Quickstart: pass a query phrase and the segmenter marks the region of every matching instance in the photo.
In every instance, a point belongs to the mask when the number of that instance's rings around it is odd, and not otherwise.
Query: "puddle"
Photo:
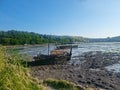
[[[116,64],[115,64],[105,67],[108,71],[117,72],[117,73],[120,72],[120,63]]]

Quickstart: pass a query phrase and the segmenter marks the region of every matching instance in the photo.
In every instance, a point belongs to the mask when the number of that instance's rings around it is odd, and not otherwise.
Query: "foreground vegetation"
[[[42,82],[41,82],[38,80],[30,76],[28,68],[24,67],[26,66],[22,64],[23,58],[19,55],[18,55],[15,53],[11,51],[11,55],[10,53],[9,55],[5,47],[0,47],[0,90],[84,90],[81,88],[76,86],[72,83],[62,80],[59,80],[49,79]]]
[[[75,86],[73,83],[65,81],[66,80],[59,80],[51,79],[47,79],[49,80],[45,80],[44,83],[47,84],[47,85],[52,87],[57,90],[82,90],[84,89],[78,86]]]
[[[72,36],[62,36],[48,35],[39,34],[31,32],[27,32],[19,31],[11,30],[9,31],[0,31],[0,44],[5,45],[19,45],[30,44],[34,44],[49,43],[47,42],[52,43],[65,43],[80,42],[85,42],[86,40],[86,39],[82,37]]]
[[[13,52],[10,56],[7,52],[5,48],[0,48],[0,90],[42,90],[44,89],[42,85],[37,84],[37,83],[29,74],[28,70],[22,66],[21,62],[22,60],[22,58],[17,55],[16,56]]]

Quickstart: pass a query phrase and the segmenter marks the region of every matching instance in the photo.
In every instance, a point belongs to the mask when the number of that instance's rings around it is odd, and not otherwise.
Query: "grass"
[[[72,83],[64,80],[58,80],[52,79],[48,79],[44,81],[44,84],[48,84],[46,85],[49,86],[55,89],[56,90],[83,90],[83,88],[79,87]]]
[[[21,63],[22,59],[20,56],[15,53],[8,54],[6,48],[4,47],[0,47],[0,90],[44,90],[44,87],[36,82],[29,74],[28,69],[27,69],[24,67],[23,66]]]

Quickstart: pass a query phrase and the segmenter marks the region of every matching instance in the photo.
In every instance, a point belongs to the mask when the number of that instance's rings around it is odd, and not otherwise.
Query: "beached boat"
[[[74,48],[78,48],[78,45],[76,44],[66,44],[64,45],[58,45],[57,44],[56,49],[67,49]]]
[[[71,58],[72,52],[72,48],[74,47],[78,47],[74,45],[75,46],[71,45],[73,46],[67,45],[68,46],[64,45],[66,46],[61,45],[63,46],[59,46],[59,48],[55,48],[57,49],[51,51],[49,55],[49,48],[50,48],[48,43],[48,55],[38,54],[38,55],[33,57],[34,59],[34,61],[30,63],[33,65],[49,65],[53,64],[51,65],[56,64],[64,64],[68,63],[67,60],[68,62]]]
[[[34,61],[38,63],[35,64],[44,65],[48,65],[59,64],[63,64],[68,63],[66,62],[70,60],[70,56],[69,55],[65,56],[61,55],[63,56],[59,55],[39,55],[33,58],[36,60]]]
[[[42,65],[49,65],[53,64],[51,65],[56,64],[66,64],[68,60],[69,61],[71,57],[71,52],[68,52],[68,50],[62,49],[58,50],[55,50],[51,51],[50,55],[44,55],[40,54],[34,57],[34,61],[35,60],[33,63],[37,65],[37,64]]]
[[[60,50],[57,49],[52,51],[51,50],[50,55],[60,55],[65,56],[70,54],[68,50],[66,49],[58,49]]]

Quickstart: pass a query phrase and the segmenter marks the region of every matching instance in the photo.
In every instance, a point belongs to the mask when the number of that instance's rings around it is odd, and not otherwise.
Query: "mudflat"
[[[82,85],[86,87],[88,86],[97,88],[101,88],[107,90],[120,90],[120,72],[115,72],[115,70],[108,71],[106,68],[106,67],[120,62],[120,54],[118,53],[107,53],[99,52],[95,51],[97,52],[88,52],[81,54],[83,55],[78,56],[79,60],[79,63],[74,63],[74,60],[71,64],[68,60],[68,63],[66,64],[47,65],[43,65],[39,66],[30,67],[32,70],[31,75],[38,78],[41,80],[43,80],[49,78],[53,78],[61,80],[62,79],[69,81],[70,81],[77,84],[78,85]]]

